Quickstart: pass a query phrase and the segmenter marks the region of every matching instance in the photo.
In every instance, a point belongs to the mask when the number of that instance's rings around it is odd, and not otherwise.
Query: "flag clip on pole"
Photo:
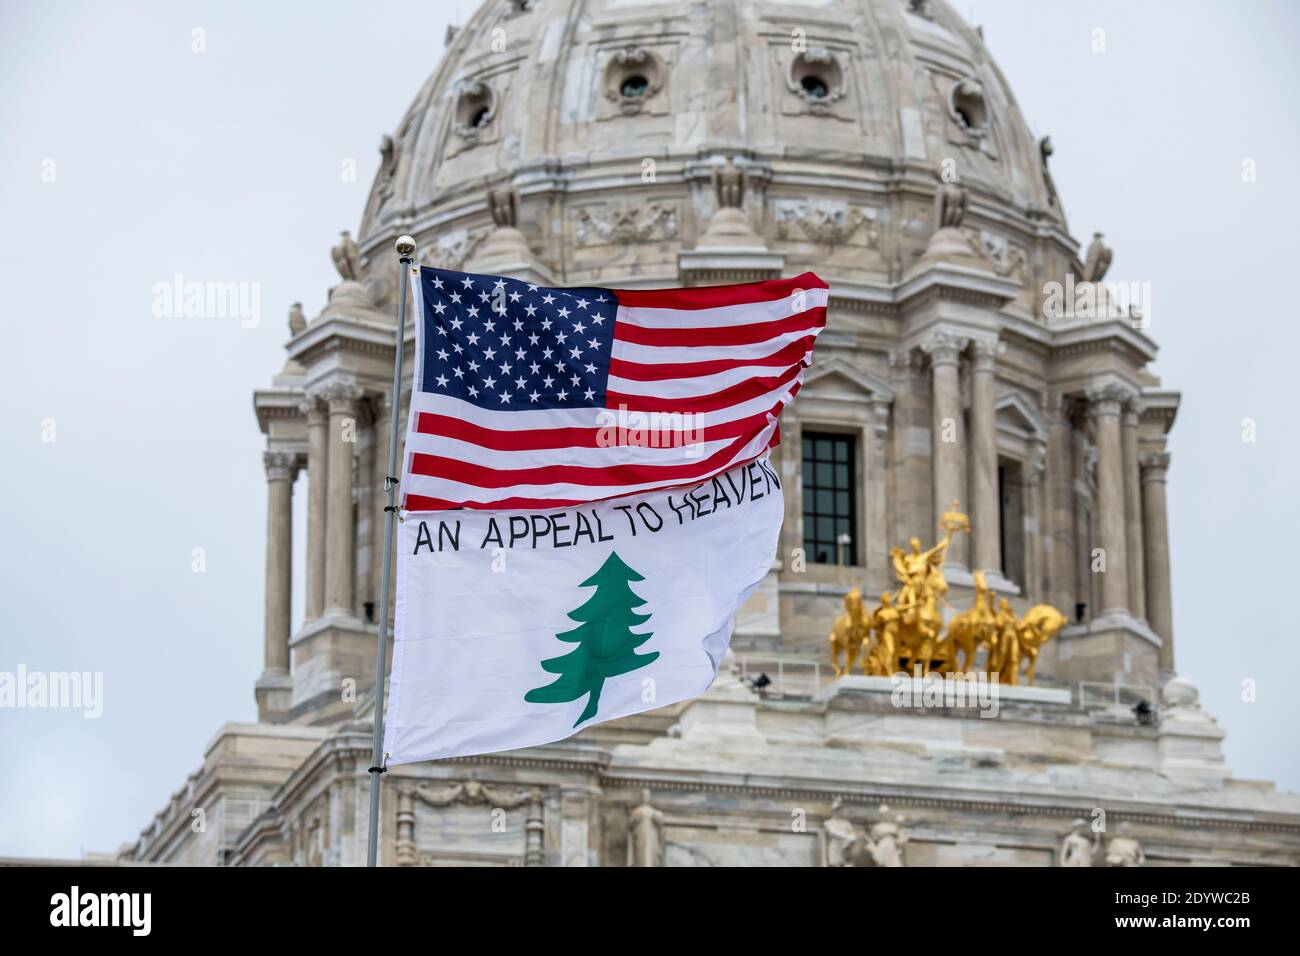
[[[404,235],[396,239],[395,250],[399,259],[399,291],[390,422],[389,458],[386,476],[385,530],[374,690],[374,709],[369,816],[367,856],[367,867],[375,867],[377,863],[381,776],[387,772],[382,752],[384,705],[384,688],[388,637],[389,603],[392,575],[394,519],[397,512],[398,458],[399,429],[401,421],[400,409],[408,281],[407,271],[412,261],[416,243],[412,237]]]

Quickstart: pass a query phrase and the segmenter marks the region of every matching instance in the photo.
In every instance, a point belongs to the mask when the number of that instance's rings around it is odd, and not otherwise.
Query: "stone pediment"
[[[1047,431],[1044,421],[1036,409],[1020,393],[1010,392],[999,397],[996,403],[996,413],[999,427],[1010,431],[1028,440],[1047,441]]]
[[[892,403],[896,393],[886,382],[870,373],[857,368],[838,356],[833,356],[824,360],[814,359],[814,364],[805,372],[803,392],[823,398],[862,399]]]

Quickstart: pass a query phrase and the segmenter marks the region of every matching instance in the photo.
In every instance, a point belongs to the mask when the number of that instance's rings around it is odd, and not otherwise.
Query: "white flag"
[[[391,764],[508,750],[560,740],[593,723],[652,709],[701,694],[712,683],[728,645],[737,610],[773,566],[784,508],[780,484],[767,456],[697,485],[550,511],[448,511],[408,515],[399,527],[395,640],[384,749]]]

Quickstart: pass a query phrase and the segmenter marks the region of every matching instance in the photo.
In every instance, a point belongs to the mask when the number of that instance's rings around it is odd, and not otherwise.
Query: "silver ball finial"
[[[410,258],[415,250],[416,246],[415,240],[409,235],[402,235],[396,240],[395,247],[398,256],[404,258]]]

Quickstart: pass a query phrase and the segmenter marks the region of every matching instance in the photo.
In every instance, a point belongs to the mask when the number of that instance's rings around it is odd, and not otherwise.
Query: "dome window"
[[[646,102],[657,94],[662,87],[665,71],[662,63],[654,53],[644,48],[630,46],[612,53],[607,63],[605,73],[605,92],[608,99],[619,106],[625,115],[634,115],[642,110]]]
[[[792,60],[787,78],[787,87],[805,103],[811,112],[821,114],[828,112],[829,106],[843,96],[845,91],[844,71],[836,54],[824,48],[816,48],[799,53]]]
[[[964,80],[953,85],[950,95],[950,111],[954,120],[966,131],[975,135],[982,135],[988,129],[988,112],[980,83],[970,80]]]
[[[627,99],[644,97],[649,87],[649,82],[644,76],[637,74],[624,79],[620,87],[620,92],[622,97]]]
[[[476,142],[483,129],[490,124],[495,116],[497,104],[495,91],[488,84],[477,81],[467,81],[461,85],[457,98],[454,125],[457,134],[468,141]]]
[[[800,82],[801,87],[810,98],[817,99],[825,99],[829,94],[829,89],[826,84],[820,77],[813,75],[805,75]]]

